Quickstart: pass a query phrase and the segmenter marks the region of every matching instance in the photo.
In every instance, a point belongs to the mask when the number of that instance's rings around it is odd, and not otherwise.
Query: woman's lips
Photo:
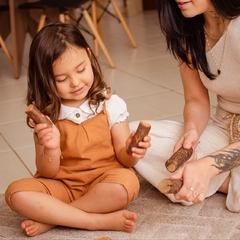
[[[183,2],[177,2],[178,6],[180,9],[184,9],[190,2],[191,1],[185,1]]]

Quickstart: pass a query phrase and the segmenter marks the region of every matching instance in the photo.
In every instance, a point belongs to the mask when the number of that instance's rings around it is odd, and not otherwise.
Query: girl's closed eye
[[[56,79],[56,82],[60,82],[59,83],[63,82],[67,80],[67,77],[63,79]]]
[[[82,72],[86,69],[85,66],[81,66],[78,70],[77,68],[77,72],[80,73]]]

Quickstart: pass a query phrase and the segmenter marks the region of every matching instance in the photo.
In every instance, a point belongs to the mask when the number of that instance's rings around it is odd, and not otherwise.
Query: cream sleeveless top
[[[228,114],[240,114],[240,16],[230,22],[228,29],[225,33],[211,50],[216,60],[218,67],[221,61],[224,45],[225,41],[225,46],[224,53],[221,65],[221,74],[217,76],[216,80],[209,80],[203,72],[199,71],[200,76],[203,83],[207,89],[217,95],[217,100],[218,104],[215,117],[213,115],[213,119],[216,124],[225,129],[228,129],[229,121],[231,121],[225,118]],[[210,68],[213,73],[217,73],[217,67],[209,50],[206,54],[207,59]]]

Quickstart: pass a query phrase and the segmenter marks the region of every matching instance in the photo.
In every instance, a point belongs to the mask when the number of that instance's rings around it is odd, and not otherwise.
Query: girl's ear
[[[87,52],[89,56],[90,58],[92,54],[92,52],[90,48],[87,48]]]

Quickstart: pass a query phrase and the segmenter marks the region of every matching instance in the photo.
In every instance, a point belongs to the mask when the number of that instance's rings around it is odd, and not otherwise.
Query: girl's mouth
[[[76,94],[74,95],[81,94],[83,92],[84,88],[85,87],[82,87],[72,92],[72,94]]]

